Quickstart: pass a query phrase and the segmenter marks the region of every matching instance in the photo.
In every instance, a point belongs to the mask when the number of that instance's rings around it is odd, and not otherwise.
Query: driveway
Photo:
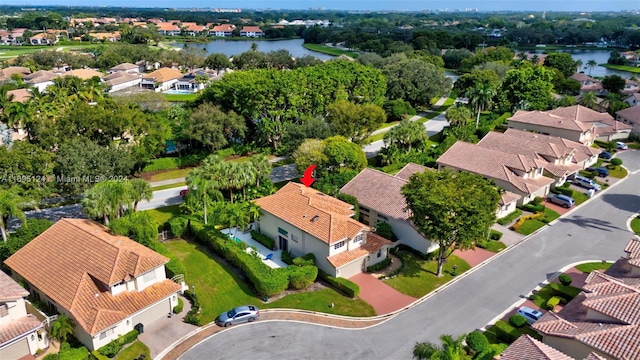
[[[623,250],[630,236],[625,224],[629,216],[640,209],[640,174],[635,173],[576,209],[550,226],[495,256],[493,260],[462,275],[449,285],[430,295],[411,310],[403,312],[380,325],[360,330],[350,330],[299,323],[273,321],[232,329],[207,339],[182,356],[184,360],[198,359],[207,354],[215,354],[221,358],[282,359],[359,359],[363,358],[382,359],[410,359],[415,342],[437,342],[440,335],[449,334],[456,336],[481,328],[544,281],[555,277],[560,269],[573,262],[602,259],[615,260],[625,254]],[[640,153],[628,151],[619,155],[632,173],[640,168]]]
[[[168,347],[184,336],[190,333],[199,327],[183,322],[183,318],[191,310],[191,304],[187,299],[183,298],[184,306],[183,310],[180,314],[176,314],[171,317],[166,316],[144,327],[144,331],[138,338],[149,347],[151,356],[153,359]]]
[[[375,310],[377,315],[383,315],[403,308],[416,301],[417,299],[401,293],[378,279],[367,273],[361,273],[348,279],[355,283],[360,287],[360,291],[359,298],[360,298],[370,304]]]

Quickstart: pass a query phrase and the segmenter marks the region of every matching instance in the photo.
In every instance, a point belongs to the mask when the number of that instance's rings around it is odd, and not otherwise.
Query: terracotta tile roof
[[[101,78],[105,75],[104,74],[98,71],[91,69],[77,69],[66,72],[62,75],[65,76],[74,76],[84,80],[88,80],[96,76],[100,78]]]
[[[507,119],[508,121],[544,126],[548,127],[583,132],[591,129],[592,125],[569,119],[566,119],[561,116],[552,113],[548,111],[532,111],[518,110],[514,115]]]
[[[10,268],[61,306],[69,311],[83,329],[90,334],[95,334],[122,319],[180,290],[180,286],[166,279],[141,291],[126,291],[114,296],[108,291],[108,287],[136,277],[168,262],[167,258],[142,245],[122,236],[116,236],[109,233],[107,228],[92,221],[83,219],[61,219],[4,262]]]
[[[496,179],[510,183],[517,189],[526,194],[530,194],[553,182],[553,179],[542,176],[535,178],[526,178],[516,175],[516,171],[521,173],[528,172],[541,166],[532,159],[522,155],[511,154],[496,150],[484,148],[474,144],[458,141],[442,155],[437,159],[437,163],[446,166],[478,174],[491,179]]]
[[[243,26],[241,32],[251,32],[260,33],[263,31],[257,26]]]
[[[640,124],[640,105],[636,105],[638,106],[633,106],[616,112],[616,115],[625,119],[629,122],[633,124]]]
[[[213,27],[211,30],[211,31],[216,32],[232,32],[235,28],[236,30],[236,26],[232,24],[221,24],[223,25],[218,25]]]
[[[407,180],[369,168],[365,168],[355,177],[339,190],[343,193],[351,195],[356,197],[360,205],[369,208],[386,215],[399,219],[407,220],[410,214],[404,210],[407,206],[406,201],[401,192],[401,187],[407,183]]]
[[[170,22],[163,22],[156,24],[158,28],[159,31],[180,31],[180,28],[172,23]]]
[[[412,175],[416,173],[423,172],[428,170],[433,171],[434,169],[423,166],[418,164],[412,163],[408,163],[397,173],[394,175],[397,177],[408,181],[411,175]]]
[[[33,96],[31,91],[28,89],[15,89],[17,90],[13,90],[7,91],[7,97],[9,97],[13,95],[13,97],[11,101],[24,103],[25,102]]]
[[[600,121],[605,120],[613,120],[613,117],[609,114],[605,112],[599,112],[591,109],[582,105],[572,105],[574,106],[563,107],[559,107],[555,109],[548,111],[548,113],[554,115],[567,119],[579,122],[588,123]]]
[[[29,292],[21,286],[9,276],[2,271],[0,271],[0,301],[16,300],[28,296]]]
[[[290,182],[272,195],[255,200],[262,210],[267,212],[314,236],[324,242],[331,244],[348,238],[352,238],[362,231],[368,231],[369,227],[351,218],[354,214],[353,206],[301,184]]]
[[[140,68],[139,66],[134,64],[128,63],[121,63],[109,69],[111,71],[119,71],[136,70]]]
[[[44,70],[40,70],[24,77],[25,83],[30,84],[35,84],[50,81],[55,78],[59,76],[60,75],[51,71]]]
[[[129,73],[122,71],[117,71],[113,73],[104,77],[103,80],[108,85],[112,86],[129,82],[136,80],[141,79],[142,76]]]
[[[569,77],[571,78],[582,83],[582,82],[589,81],[596,82],[597,80],[583,73],[575,73]]]
[[[504,191],[504,192],[500,194],[501,199],[500,197],[499,205],[505,205],[513,202],[518,200],[522,197],[521,196],[512,192],[506,191]]]
[[[640,267],[640,237],[637,236],[630,239],[627,245],[624,250],[627,255],[629,259],[630,264],[635,266]]]
[[[11,66],[6,68],[0,69],[0,80],[5,79],[9,79],[14,74],[18,74],[22,77],[31,74],[31,70],[30,69],[26,67],[15,66]]]
[[[165,82],[176,79],[182,77],[182,73],[178,70],[164,67],[157,70],[152,72],[153,73],[142,75],[146,79],[155,79],[156,82]]]
[[[189,24],[186,28],[186,31],[190,31],[197,32],[203,31],[206,29],[204,25],[196,25],[194,22],[193,24]],[[184,27],[184,24],[183,25]]]
[[[607,359],[593,352],[589,354],[584,360],[607,360]]]
[[[526,334],[520,336],[517,340],[510,345],[506,350],[502,352],[499,358],[501,360],[574,360],[573,358],[539,341]]]
[[[602,150],[590,147],[578,142],[563,138],[520,130],[512,128],[506,130],[504,134],[512,137],[516,137],[524,139],[533,139],[556,145],[558,146],[576,150],[573,154],[575,163],[580,163],[593,156],[596,156],[602,152]]]
[[[577,150],[555,143],[542,141],[535,137],[526,138],[524,137],[512,137],[506,134],[495,132],[490,132],[476,145],[486,148],[513,154],[522,155],[535,160],[538,165],[542,167],[556,177],[560,177],[578,170],[582,167],[571,163],[566,165],[559,164],[555,164],[556,161],[564,161],[565,158],[574,154]]]
[[[348,251],[344,251],[329,257],[326,259],[337,269],[354,261],[369,255],[375,254],[384,246],[393,246],[392,242],[376,234],[369,232],[367,235],[365,244],[362,245],[354,249]]]
[[[34,331],[42,327],[42,323],[36,318],[32,315],[29,315],[15,319],[0,323],[0,345]]]
[[[47,34],[45,33],[39,33],[29,38],[30,39],[43,39],[47,37]]]

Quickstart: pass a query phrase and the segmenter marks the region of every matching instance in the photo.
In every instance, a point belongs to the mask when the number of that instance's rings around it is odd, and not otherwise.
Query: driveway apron
[[[418,299],[402,294],[382,281],[366,273],[361,273],[348,279],[360,286],[360,292],[359,297],[371,305],[378,315],[385,314],[404,308]]]

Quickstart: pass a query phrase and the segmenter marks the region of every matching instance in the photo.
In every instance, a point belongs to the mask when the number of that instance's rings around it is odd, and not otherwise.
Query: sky
[[[609,11],[632,10],[640,9],[640,0],[533,0],[529,1],[513,0],[449,0],[445,1],[421,0],[236,0],[232,1],[192,0],[182,1],[166,0],[26,0],[0,0],[0,4],[28,6],[45,5],[96,6],[174,7],[187,8],[193,7],[202,8],[226,7],[261,9],[267,8],[278,9],[298,9],[319,8],[345,10],[407,10],[442,9],[448,8],[450,12],[454,9],[477,8],[479,12],[507,10],[516,11]]]

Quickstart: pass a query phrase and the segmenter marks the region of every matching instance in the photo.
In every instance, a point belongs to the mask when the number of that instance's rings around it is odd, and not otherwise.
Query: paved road
[[[502,253],[486,265],[462,276],[456,282],[425,300],[414,308],[378,326],[363,330],[344,330],[299,323],[281,322],[259,322],[246,326],[238,326],[206,340],[184,355],[183,360],[207,359],[212,354],[225,359],[370,359],[410,359],[413,346],[416,342],[436,341],[441,334],[459,335],[482,327],[547,279],[553,278],[558,270],[572,263],[587,260],[615,260],[624,255],[623,249],[631,235],[626,227],[627,217],[640,209],[640,175],[636,170],[640,169],[640,152],[627,151],[619,156],[634,174],[594,198],[534,236]]]

